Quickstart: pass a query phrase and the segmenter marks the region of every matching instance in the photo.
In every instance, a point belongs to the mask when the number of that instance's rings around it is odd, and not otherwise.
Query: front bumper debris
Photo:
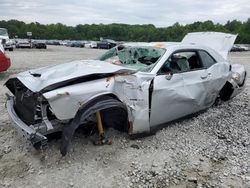
[[[7,95],[7,101],[6,105],[8,114],[11,121],[12,125],[18,132],[23,138],[25,138],[31,142],[33,146],[37,149],[42,149],[46,147],[47,143],[47,137],[37,132],[30,126],[29,126],[26,124],[19,118],[14,109],[14,97]]]

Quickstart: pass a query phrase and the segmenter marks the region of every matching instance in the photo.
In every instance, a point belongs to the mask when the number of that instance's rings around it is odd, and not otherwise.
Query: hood
[[[227,59],[228,53],[231,49],[234,43],[237,36],[232,34],[217,32],[195,32],[193,33],[189,33],[183,38],[182,43],[189,44],[196,44],[206,46],[211,48],[217,52],[225,59]]]
[[[131,69],[125,68],[121,66],[111,64],[103,61],[93,60],[82,60],[80,61],[75,61],[67,63],[51,66],[45,67],[24,72],[17,75],[17,79],[18,79],[29,89],[34,92],[38,92],[42,90],[45,92],[51,90],[68,85],[70,85],[81,82],[88,81],[105,77],[110,76],[113,74],[126,73],[134,73],[135,71]]]

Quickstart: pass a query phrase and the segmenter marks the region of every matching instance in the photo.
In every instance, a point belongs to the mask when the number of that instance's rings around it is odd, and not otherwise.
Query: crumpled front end
[[[47,138],[43,135],[35,130],[33,126],[30,126],[23,122],[16,113],[14,107],[14,98],[10,96],[9,95],[6,104],[7,109],[9,117],[13,126],[17,130],[19,134],[28,140],[30,140],[34,147],[36,148],[40,148],[46,146],[47,140]]]
[[[6,85],[11,92],[12,92],[13,96],[7,95],[7,101],[6,105],[9,116],[13,126],[17,129],[21,136],[26,138],[31,141],[31,142],[36,148],[45,145],[47,139],[45,135],[58,131],[60,128],[60,122],[56,119],[52,110],[49,104],[45,98],[39,93],[33,92],[26,87],[16,78],[13,78],[7,81]]]

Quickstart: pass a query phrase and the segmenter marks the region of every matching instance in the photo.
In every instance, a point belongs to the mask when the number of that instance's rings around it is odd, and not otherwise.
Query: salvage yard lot
[[[111,130],[106,133],[112,138],[114,144],[96,147],[92,143],[93,137],[86,137],[79,131],[74,137],[69,154],[62,158],[59,151],[60,139],[52,139],[47,150],[43,152],[39,152],[33,149],[29,143],[16,136],[16,132],[10,125],[5,107],[5,94],[7,90],[3,85],[10,75],[33,68],[67,62],[74,60],[95,58],[105,51],[94,49],[72,48],[60,46],[48,46],[48,50],[28,49],[17,49],[12,52],[6,52],[11,57],[12,67],[5,73],[0,73],[0,181],[0,187],[127,187],[188,187],[195,187],[199,186],[206,187],[250,187],[250,77],[248,73],[247,89],[231,101],[220,103],[197,116],[172,124],[152,136],[134,140],[130,140],[126,134]],[[236,52],[230,54],[230,61],[243,64],[250,74],[250,52]]]

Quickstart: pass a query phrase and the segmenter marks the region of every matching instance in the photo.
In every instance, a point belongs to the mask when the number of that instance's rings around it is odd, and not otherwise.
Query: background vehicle
[[[83,41],[71,41],[70,45],[68,46],[73,47],[78,47],[83,48],[85,44]]]
[[[3,46],[5,50],[13,51],[13,43],[9,38],[8,32],[7,29],[3,28],[0,28],[0,39]]]
[[[97,42],[97,48],[104,49],[109,49],[114,47],[118,44],[113,40],[108,39],[104,39],[104,40]]]
[[[231,49],[231,52],[239,52],[246,51],[246,49],[239,45],[236,44],[235,43]]]
[[[38,40],[33,40],[32,43],[32,48],[45,49],[47,48],[46,43],[44,41]]]
[[[61,41],[55,40],[47,40],[46,43],[48,45],[61,45],[60,42]]]
[[[16,42],[16,48],[31,48],[32,46],[28,39],[17,39]]]
[[[11,63],[10,59],[4,52],[4,50],[1,44],[0,45],[0,72],[6,71],[11,65]]]
[[[88,48],[97,48],[97,42],[95,41],[89,41],[85,43],[85,47]]]

